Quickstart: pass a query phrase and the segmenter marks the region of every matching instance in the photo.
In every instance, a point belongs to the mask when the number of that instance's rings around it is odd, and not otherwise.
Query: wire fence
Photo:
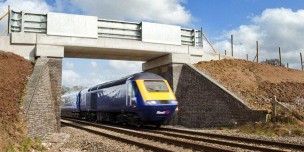
[[[256,41],[256,51],[253,59],[252,62],[263,63],[269,64],[272,63],[268,61],[273,60],[278,60],[277,66],[281,66],[285,67],[285,66],[283,63],[282,58],[282,54],[281,47],[278,47],[278,58],[274,57],[276,58],[270,58],[263,60],[264,61],[259,60],[260,55],[259,54],[259,43],[260,42]],[[298,62],[300,65],[300,70],[304,71],[304,65],[302,56],[302,52],[299,52],[299,62]],[[230,38],[231,46],[231,56],[234,57],[234,42],[233,35],[231,35],[231,40]],[[246,54],[246,60],[249,61],[248,54]],[[286,63],[286,67],[288,68],[289,68],[289,63]],[[227,50],[225,50],[225,55],[227,55]]]

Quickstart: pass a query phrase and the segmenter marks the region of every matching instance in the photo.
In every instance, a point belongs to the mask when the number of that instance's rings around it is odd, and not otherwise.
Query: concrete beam
[[[120,60],[145,61],[150,61],[169,54],[174,54],[166,58],[156,60],[156,65],[161,65],[171,63],[196,63],[200,61],[218,60],[220,55],[210,52],[203,52],[202,47],[186,46],[181,46],[164,44],[160,44],[148,43],[134,40],[130,40],[110,38],[100,38],[96,39],[86,38],[72,37],[56,36],[52,36],[44,34],[22,33],[12,33],[11,40],[12,44],[22,46],[33,45],[37,45],[36,55],[39,56],[62,57],[79,58],[109,59]],[[221,58],[230,58],[221,54]],[[147,64],[146,68],[154,67]],[[31,55],[34,57],[35,54]]]
[[[35,33],[12,33],[11,36],[11,43],[14,44],[34,44],[32,45],[36,44],[37,37]]]
[[[202,61],[219,60],[219,55],[215,53],[209,52],[202,52],[201,50],[194,48],[190,48],[189,46],[189,50],[192,50],[191,54],[180,54],[176,53],[170,54],[156,58],[153,59],[146,62],[142,64],[142,69],[143,71],[147,71],[147,70],[159,67],[170,64],[194,64],[199,62]],[[223,55],[222,54],[221,59],[227,58],[231,58],[231,57]]]
[[[43,45],[37,45],[36,48],[36,56],[41,57],[56,57],[63,58],[64,56],[64,47],[60,46]]]
[[[8,36],[0,36],[0,50],[6,51],[7,52],[11,52],[21,56],[28,60],[34,60],[35,58],[35,45],[25,45],[11,44],[10,41],[10,37]]]
[[[160,52],[173,53],[188,53],[188,46],[179,46],[173,45],[159,44],[140,42],[142,41],[129,40],[110,38],[100,38],[96,39],[84,38],[71,37],[55,36],[51,36],[43,34],[38,34],[37,37],[37,44],[49,45],[53,45],[69,47],[77,47],[81,48],[83,47],[90,48],[94,48],[107,49],[111,52],[111,49],[120,50],[133,50],[142,51],[143,54],[146,51]]]
[[[158,67],[169,64],[174,63],[178,63],[176,64],[183,63],[190,63],[190,56],[187,54],[170,54],[154,59],[150,60],[142,64],[142,70],[144,71]]]

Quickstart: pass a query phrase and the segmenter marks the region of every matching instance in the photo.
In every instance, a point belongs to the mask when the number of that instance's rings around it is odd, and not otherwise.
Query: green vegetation
[[[237,128],[240,132],[245,133],[255,134],[269,136],[304,136],[304,125],[302,124],[297,124],[279,123],[268,122],[266,123],[250,123],[237,127]]]
[[[46,150],[44,146],[42,145],[42,141],[39,139],[32,139],[28,137],[22,142],[21,147],[18,147],[14,145],[10,145],[8,149],[3,151],[10,152],[18,152],[16,151],[26,152],[34,150],[37,151],[42,151]]]

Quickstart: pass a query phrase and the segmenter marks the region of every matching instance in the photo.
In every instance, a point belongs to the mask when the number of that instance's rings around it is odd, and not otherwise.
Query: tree
[[[86,88],[88,88],[83,86],[78,86],[68,87],[63,85],[62,87],[61,94],[63,95],[64,94],[73,92],[82,90]]]

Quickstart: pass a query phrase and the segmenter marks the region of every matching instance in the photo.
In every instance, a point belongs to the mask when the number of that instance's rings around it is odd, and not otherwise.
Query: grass
[[[294,121],[291,123],[274,122],[270,122],[262,123],[263,122],[255,123],[249,123],[242,125],[236,127],[235,130],[236,129],[240,132],[250,134],[255,134],[265,136],[272,136],[270,137],[277,136],[303,136],[304,138],[304,124],[300,122],[294,122]]]
[[[39,139],[32,139],[28,137],[23,141],[23,142],[19,148],[17,145],[10,145],[7,150],[3,150],[6,152],[19,152],[17,151],[25,152],[34,151],[32,150],[37,151],[42,151],[46,150],[44,146],[42,145],[42,141]]]

